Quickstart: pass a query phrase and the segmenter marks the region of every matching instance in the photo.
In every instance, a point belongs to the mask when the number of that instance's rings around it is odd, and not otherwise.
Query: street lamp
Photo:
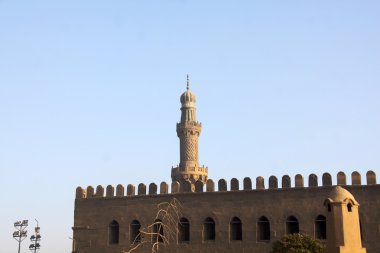
[[[27,237],[27,232],[26,228],[28,225],[28,220],[21,220],[23,221],[18,221],[14,222],[14,226],[16,230],[16,231],[13,232],[13,237],[18,243],[18,253],[20,253],[21,242]]]
[[[38,224],[38,220],[35,219],[37,223],[37,226],[35,228],[35,234],[30,237],[32,244],[30,244],[29,249],[32,251],[30,252],[36,253],[40,248],[40,243],[39,243],[41,239],[40,230],[40,228]]]

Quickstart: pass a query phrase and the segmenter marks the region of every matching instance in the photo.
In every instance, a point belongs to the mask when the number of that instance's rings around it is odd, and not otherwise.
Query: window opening
[[[178,238],[179,242],[189,242],[190,240],[190,225],[189,221],[185,218],[181,218],[179,223],[178,226],[179,235]]]
[[[153,225],[152,242],[163,242],[164,234],[164,230],[163,226],[162,221],[158,219],[157,221],[156,219]]]
[[[242,225],[241,220],[237,217],[235,217],[231,220],[230,225],[230,240],[242,240]]]
[[[317,239],[324,240],[326,239],[326,217],[322,215],[320,215],[316,218],[315,223],[315,236]]]
[[[119,225],[117,221],[113,220],[109,225],[109,236],[108,240],[109,244],[118,244],[119,242]]]
[[[264,216],[260,217],[257,224],[258,234],[258,241],[269,241],[270,239],[270,224],[268,219]]]
[[[203,237],[204,241],[211,241],[215,240],[215,223],[213,219],[209,217],[204,221],[203,228]]]
[[[290,216],[290,218],[289,216],[286,222],[286,228],[287,234],[299,233],[299,225],[298,221],[294,216]]]
[[[135,220],[134,219],[130,225],[130,243],[133,244],[137,244],[141,242],[141,236],[140,231],[141,225],[139,221]]]

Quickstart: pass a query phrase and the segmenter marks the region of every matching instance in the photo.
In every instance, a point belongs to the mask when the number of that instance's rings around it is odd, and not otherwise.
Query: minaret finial
[[[189,90],[189,75],[187,73],[187,90]]]

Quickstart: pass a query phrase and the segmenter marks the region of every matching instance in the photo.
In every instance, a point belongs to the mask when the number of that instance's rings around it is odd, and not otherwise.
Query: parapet
[[[189,193],[217,192],[236,191],[249,191],[256,190],[295,188],[313,187],[328,186],[332,186],[332,176],[328,173],[323,173],[322,178],[322,185],[318,185],[318,176],[313,173],[308,176],[308,183],[306,187],[304,183],[304,178],[301,174],[297,174],[294,178],[294,185],[292,187],[291,178],[288,174],[281,177],[281,188],[279,186],[277,177],[273,175],[268,178],[268,188],[265,188],[265,179],[260,176],[256,178],[256,185],[253,187],[251,178],[247,177],[243,178],[243,183],[241,188],[238,178],[234,178],[230,180],[230,187],[225,179],[218,180],[217,185],[218,190],[215,190],[215,184],[212,179],[208,179],[205,185],[202,181],[198,181],[193,185],[189,182],[180,183],[176,181],[171,183],[171,190],[169,193],[169,184],[165,182],[160,182],[159,187],[154,183],[148,184],[148,192],[147,187],[144,183],[140,183],[137,187],[137,193],[133,184],[128,184],[125,192],[123,185],[119,184],[116,187],[116,191],[112,185],[108,185],[104,191],[104,187],[100,185],[96,186],[96,192],[93,186],[89,186],[85,189],[81,187],[76,187],[76,199],[103,198],[119,197],[146,196],[170,194]],[[366,173],[366,185],[375,185],[377,184],[375,172],[371,170]],[[362,185],[361,174],[355,170],[351,175],[351,181],[353,186]],[[336,179],[337,185],[347,185],[347,181],[346,174],[341,171],[337,173]]]

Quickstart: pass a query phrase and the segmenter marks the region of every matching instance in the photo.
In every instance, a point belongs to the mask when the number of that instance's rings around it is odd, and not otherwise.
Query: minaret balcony
[[[172,167],[172,175],[175,174],[198,174],[207,175],[208,173],[208,167],[202,166],[203,167],[196,166],[198,167],[182,167],[178,166],[176,167]]]
[[[197,133],[199,136],[199,134],[201,131],[202,126],[200,122],[195,122],[195,121],[193,122],[177,123],[177,135],[179,136],[180,133],[184,133],[188,132]]]

